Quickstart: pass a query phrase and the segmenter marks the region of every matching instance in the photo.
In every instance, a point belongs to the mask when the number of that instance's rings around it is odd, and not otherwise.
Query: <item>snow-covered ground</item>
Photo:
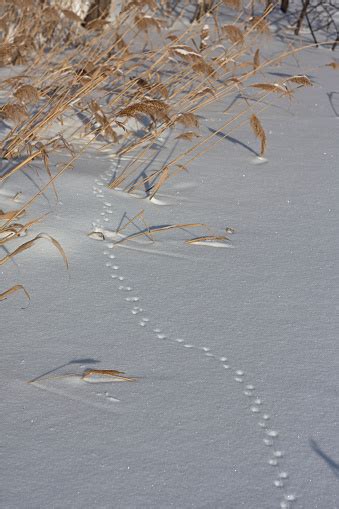
[[[2,391],[1,402],[2,508],[117,508],[334,509],[339,507],[338,344],[335,334],[337,291],[335,257],[338,248],[337,179],[339,148],[339,73],[325,66],[333,58],[328,49],[310,50],[286,64],[276,71],[290,75],[308,72],[315,86],[298,93],[296,99],[276,101],[261,117],[269,138],[266,163],[256,158],[257,143],[247,127],[230,134],[181,174],[169,182],[157,196],[162,206],[105,188],[118,167],[113,153],[90,150],[56,183],[61,203],[55,206],[55,196],[49,191],[31,209],[32,218],[50,209],[50,214],[32,232],[46,232],[60,241],[71,265],[67,273],[55,248],[44,240],[2,267],[2,279],[7,287],[22,282],[32,296],[27,308],[20,293],[1,303]],[[184,242],[200,232],[177,230],[155,233],[153,243],[143,236],[114,245],[117,226],[142,210],[149,226],[204,222],[219,236],[231,227],[230,242],[223,246],[189,245]],[[23,190],[22,202],[37,190],[43,177],[25,169],[0,188],[2,208],[12,208],[11,196]],[[90,384],[80,379],[84,369],[117,369],[139,378],[137,382]],[[226,103],[214,105],[202,121],[205,134],[223,124]],[[103,231],[106,241],[95,241],[87,235],[95,229]],[[154,164],[159,166],[170,150],[162,139],[164,146]],[[124,233],[134,234],[138,230],[131,224]]]

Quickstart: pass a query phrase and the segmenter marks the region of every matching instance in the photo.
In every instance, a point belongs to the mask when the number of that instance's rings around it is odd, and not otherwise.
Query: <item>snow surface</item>
[[[61,202],[57,206],[50,190],[29,210],[32,218],[50,209],[50,215],[29,234],[45,232],[60,240],[71,265],[68,273],[54,247],[44,240],[2,267],[2,287],[22,282],[32,295],[30,305],[24,309],[23,295],[16,294],[1,304],[2,367],[1,372],[2,508],[120,508],[333,509],[339,507],[338,356],[336,317],[337,188],[339,116],[339,74],[324,65],[333,58],[327,49],[313,49],[278,69],[278,73],[299,74],[308,70],[315,87],[300,91],[294,101],[277,101],[260,116],[268,135],[267,162],[255,156],[257,143],[247,126],[231,133],[180,175],[169,182],[152,203],[105,188],[118,166],[113,153],[89,151],[56,183]],[[176,230],[154,234],[154,244],[143,236],[115,245],[115,232],[124,214],[131,218],[142,209],[150,226],[178,223],[207,223],[217,235],[225,234],[225,227],[235,228],[227,250],[184,243],[199,232]],[[22,202],[35,192],[44,177],[26,169],[0,188],[2,209],[13,207],[10,197],[22,189]],[[90,368],[121,370],[140,379],[135,383],[86,384],[80,378],[81,372]],[[206,133],[223,124],[225,104],[217,103],[201,119]],[[94,230],[106,232],[105,242],[87,236]],[[165,146],[154,163],[159,166],[171,148]],[[137,232],[131,225],[128,234]]]

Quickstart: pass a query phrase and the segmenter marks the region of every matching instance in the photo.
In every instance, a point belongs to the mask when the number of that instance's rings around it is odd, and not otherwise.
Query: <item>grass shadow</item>
[[[312,449],[327,465],[336,477],[339,479],[339,464],[335,461],[321,449],[315,440],[311,439],[310,440],[310,445]]]
[[[337,118],[339,117],[339,92],[333,91],[328,93],[327,94],[328,98],[330,103],[330,105],[334,113]],[[333,103],[335,103],[335,97],[336,95],[338,100],[338,104],[337,106]]]
[[[241,141],[222,132],[218,132],[214,129],[212,128],[208,128],[210,132],[211,132],[217,136],[226,140],[227,141],[231,142],[232,144],[239,145],[244,148],[252,154],[257,157],[259,157],[259,153]]]
[[[73,359],[48,371],[41,374],[37,377],[29,381],[31,383],[35,382],[39,380],[68,366],[70,366],[76,364],[96,364],[101,362],[102,361],[91,358],[81,358],[77,359]]]

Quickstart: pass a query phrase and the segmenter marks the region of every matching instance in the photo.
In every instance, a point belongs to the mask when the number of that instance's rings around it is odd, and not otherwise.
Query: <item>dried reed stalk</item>
[[[252,114],[250,118],[250,124],[253,131],[256,137],[259,139],[260,143],[260,157],[262,157],[266,149],[267,144],[267,140],[265,132],[259,119],[255,114]]]
[[[25,295],[28,301],[30,301],[30,296],[29,294],[23,285],[19,284],[17,284],[3,292],[4,293],[0,293],[0,301],[6,300],[10,295],[18,291],[22,291]]]

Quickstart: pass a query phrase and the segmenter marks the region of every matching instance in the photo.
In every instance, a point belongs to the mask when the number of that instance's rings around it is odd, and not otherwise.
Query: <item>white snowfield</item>
[[[88,151],[57,183],[60,204],[50,190],[29,210],[32,218],[49,210],[50,214],[29,234],[47,233],[59,240],[71,264],[68,273],[56,249],[46,239],[2,267],[2,288],[22,283],[32,295],[28,308],[19,292],[1,303],[1,432],[2,472],[1,509],[129,508],[166,509],[335,509],[339,507],[338,350],[336,303],[338,292],[336,256],[338,241],[339,73],[325,66],[334,56],[326,49],[311,50],[276,69],[277,74],[308,74],[315,86],[297,92],[294,100],[272,98],[272,106],[260,115],[268,137],[266,162],[256,157],[257,143],[248,126],[231,133],[183,173],[167,183],[153,202],[106,188],[118,168],[113,152]],[[217,237],[230,228],[227,242],[214,241],[231,249],[184,242],[207,232],[195,228],[159,230],[148,240],[145,235],[131,237],[139,230],[131,224],[117,236],[117,227],[142,210],[151,228],[181,223],[205,223]],[[27,169],[0,188],[2,208],[12,208],[11,196],[22,190],[22,204],[46,178],[42,170],[39,175]],[[100,383],[106,375],[95,375],[87,384],[82,375],[88,369],[121,371],[138,380],[124,383]],[[227,103],[217,104],[201,117],[204,135],[223,124]],[[164,147],[155,163],[159,165],[170,149],[162,139]]]

